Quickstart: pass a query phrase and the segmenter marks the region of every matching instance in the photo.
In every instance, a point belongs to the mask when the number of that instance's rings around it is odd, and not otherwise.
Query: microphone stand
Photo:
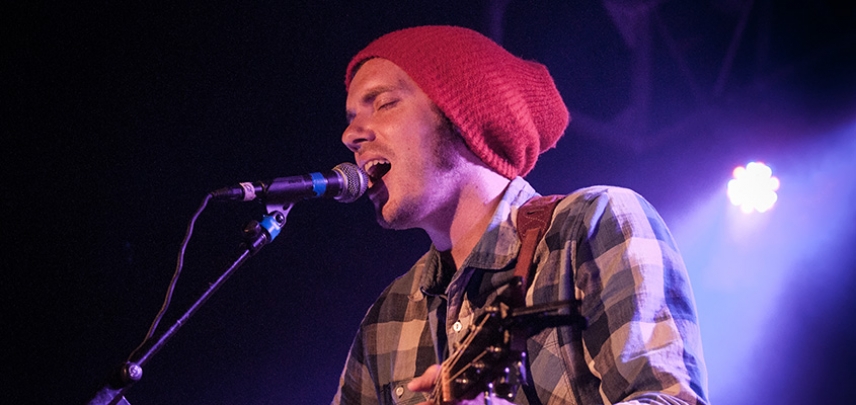
[[[232,264],[228,266],[220,276],[168,330],[155,339],[148,339],[132,358],[120,365],[118,369],[109,376],[106,384],[95,395],[88,405],[131,405],[124,397],[125,391],[134,383],[140,380],[142,376],[142,367],[156,352],[160,350],[177,331],[244,262],[273,240],[279,233],[286,221],[286,217],[291,208],[292,204],[282,206],[284,212],[273,210],[259,222],[254,220],[249,222],[244,228],[244,240],[241,244],[236,258]]]

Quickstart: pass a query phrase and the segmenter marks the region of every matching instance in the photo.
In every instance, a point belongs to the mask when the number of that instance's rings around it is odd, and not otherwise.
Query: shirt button
[[[453,324],[453,327],[452,327],[455,332],[460,332],[462,329],[462,323],[459,321],[458,321]]]
[[[395,388],[395,393],[397,397],[401,397],[403,395],[404,391],[404,387],[403,386],[399,386]]]

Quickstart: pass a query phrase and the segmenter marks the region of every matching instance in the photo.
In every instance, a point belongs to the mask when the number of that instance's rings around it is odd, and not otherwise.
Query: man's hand
[[[432,392],[440,374],[440,365],[432,365],[420,376],[415,378],[407,384],[407,388],[412,391],[417,392]],[[471,400],[463,400],[454,402],[454,404],[461,405],[481,405],[485,404],[484,394],[482,394]],[[512,404],[506,400],[494,397],[491,403],[497,405]],[[417,405],[435,405],[430,400]]]
[[[408,389],[415,392],[432,392],[440,374],[440,365],[431,365],[421,376],[415,378],[406,385]],[[424,405],[431,405],[427,401]]]

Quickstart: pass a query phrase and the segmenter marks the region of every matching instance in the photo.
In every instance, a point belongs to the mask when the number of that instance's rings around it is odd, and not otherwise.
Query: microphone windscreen
[[[334,197],[338,202],[349,203],[355,201],[364,194],[367,188],[368,180],[367,174],[355,164],[345,162],[334,167],[333,171],[339,173],[344,183],[340,192]]]

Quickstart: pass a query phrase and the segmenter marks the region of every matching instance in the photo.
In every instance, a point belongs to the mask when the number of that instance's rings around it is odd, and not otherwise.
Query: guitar
[[[436,405],[450,404],[457,400],[473,399],[483,392],[486,398],[497,397],[512,401],[521,385],[527,382],[526,340],[547,327],[566,326],[586,328],[586,319],[579,313],[577,301],[559,301],[551,303],[527,307],[512,308],[502,302],[497,305],[486,307],[462,338],[460,347],[447,359],[442,363],[439,379],[429,399]]]

